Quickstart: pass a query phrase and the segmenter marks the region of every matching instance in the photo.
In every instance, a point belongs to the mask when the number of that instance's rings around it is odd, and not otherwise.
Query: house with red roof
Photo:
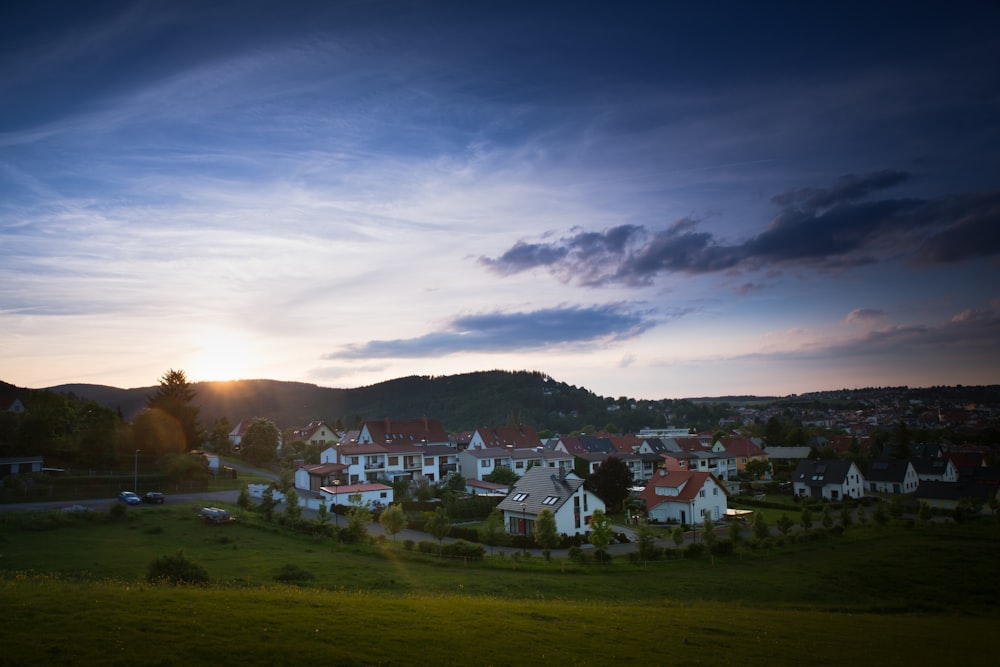
[[[541,440],[533,427],[524,425],[506,426],[481,427],[474,430],[469,440],[468,449],[503,448],[535,448],[543,446]]]
[[[706,516],[714,520],[719,520],[725,517],[728,504],[728,492],[718,478],[710,472],[688,471],[670,471],[661,468],[652,478],[638,497],[646,504],[648,518],[660,522],[676,522],[684,524],[701,524]]]
[[[394,420],[387,418],[380,420],[365,421],[358,436],[357,444],[404,445],[421,445],[436,444],[451,445],[451,440],[438,419],[424,417],[420,419]]]

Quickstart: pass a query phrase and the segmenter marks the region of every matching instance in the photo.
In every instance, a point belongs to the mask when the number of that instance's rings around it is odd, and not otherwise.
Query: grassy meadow
[[[558,559],[495,557],[478,562],[441,559],[405,550],[402,541],[371,545],[344,545],[332,540],[292,534],[243,511],[234,526],[209,526],[197,519],[197,504],[130,508],[125,518],[114,522],[106,515],[0,512],[0,613],[5,641],[0,664],[128,664],[135,665],[252,664],[427,665],[810,664],[968,664],[995,656],[994,628],[1000,615],[1000,586],[995,570],[1000,558],[1000,531],[996,523],[902,527],[851,526],[845,533],[751,549],[730,556],[635,563],[621,555],[605,566]],[[179,552],[206,568],[213,583],[206,588],[146,584],[146,570],[154,558]],[[290,564],[312,576],[298,585],[278,584],[276,574]]]

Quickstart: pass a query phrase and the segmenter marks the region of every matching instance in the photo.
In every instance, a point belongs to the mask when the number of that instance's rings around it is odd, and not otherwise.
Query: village
[[[617,512],[583,482],[609,460],[626,468],[631,480],[629,505],[637,518],[653,523],[699,526],[706,521],[716,523],[739,516],[740,511],[729,508],[729,498],[759,488],[789,495],[796,500],[830,502],[897,499],[944,515],[961,507],[983,514],[996,510],[1000,470],[989,465],[989,448],[973,446],[914,445],[906,458],[894,458],[891,451],[872,460],[851,457],[871,444],[856,436],[804,446],[764,446],[760,439],[736,435],[696,434],[682,428],[648,429],[632,434],[577,434],[541,438],[531,425],[495,426],[454,434],[446,432],[438,419],[366,420],[360,429],[340,432],[322,420],[285,431],[281,440],[320,449],[319,463],[294,462],[294,491],[307,510],[358,502],[380,510],[422,487],[432,487],[459,475],[467,495],[496,498],[508,534],[531,537],[540,511],[552,511],[559,534],[586,535],[595,510]],[[252,420],[243,420],[229,435],[236,449]],[[266,490],[259,484],[250,491],[258,499]],[[868,461],[865,470],[856,461]]]

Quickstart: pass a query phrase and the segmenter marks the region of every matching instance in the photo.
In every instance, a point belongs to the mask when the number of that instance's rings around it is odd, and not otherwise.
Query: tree
[[[615,456],[609,456],[604,461],[593,473],[586,478],[585,486],[601,498],[612,512],[621,511],[623,502],[628,498],[633,482],[632,475],[627,466],[621,459]]]
[[[503,512],[495,507],[478,529],[480,540],[490,546],[492,555],[494,546],[506,544],[508,540],[508,536],[505,530]]]
[[[644,523],[636,528],[638,554],[639,558],[645,561],[657,559],[661,553],[656,545],[656,535],[653,528]]]
[[[770,461],[753,459],[748,461],[745,466],[745,474],[752,480],[760,480],[770,473],[772,467]]]
[[[520,477],[512,470],[508,467],[504,466],[500,466],[495,468],[492,472],[487,475],[483,476],[483,480],[495,483],[507,485],[513,485]]]
[[[227,417],[224,416],[217,419],[209,436],[208,444],[213,452],[226,455],[232,453],[233,443],[229,436],[233,428]]]
[[[794,523],[790,517],[787,514],[783,513],[777,520],[776,525],[778,529],[782,535],[787,535]]]
[[[830,507],[828,504],[823,506],[823,510],[821,514],[821,523],[824,528],[830,528],[833,524],[833,519],[830,511]]]
[[[752,527],[754,535],[759,541],[765,539],[770,535],[769,527],[764,517],[763,513],[758,511],[754,513],[753,518]]]
[[[241,456],[248,462],[256,466],[261,466],[273,461],[276,455],[280,434],[274,423],[264,418],[254,418],[241,439]]]
[[[285,517],[293,523],[302,517],[302,507],[299,501],[298,495],[294,489],[289,489],[284,493],[285,497],[285,509],[284,511]]]
[[[441,554],[443,538],[447,536],[451,527],[451,521],[446,511],[443,507],[438,507],[428,519],[425,526],[429,533],[439,541],[439,558]]]
[[[684,530],[680,525],[676,525],[671,532],[671,536],[676,546],[680,546],[684,540]]]
[[[804,530],[808,530],[812,528],[813,519],[812,512],[808,507],[804,507],[801,512],[800,517],[800,524]]]
[[[325,526],[329,521],[330,513],[326,503],[325,498],[322,498],[316,513],[316,518],[315,520],[317,528],[321,531],[323,531]]]
[[[191,404],[196,394],[189,383],[183,371],[170,369],[162,377],[155,393],[147,399],[147,408],[161,411],[174,419],[181,428],[184,438],[186,450],[199,449],[203,440],[198,420],[199,416],[199,409]]]
[[[368,532],[368,526],[372,521],[372,517],[367,503],[362,502],[362,495],[359,493],[349,495],[348,499],[351,504],[350,508],[347,512],[347,526],[345,529],[347,540],[354,542],[359,542],[367,536]]]
[[[558,531],[554,514],[550,508],[543,508],[539,512],[536,518],[534,529],[534,538],[536,543],[545,550],[549,550],[559,544],[560,538]]]
[[[380,514],[379,521],[385,533],[392,536],[394,540],[396,535],[406,526],[406,517],[401,504],[395,503],[390,505]]]
[[[175,454],[167,457],[164,463],[164,473],[167,481],[173,484],[179,484],[187,482],[204,484],[208,480],[210,473],[203,457],[189,454]]]
[[[606,515],[603,510],[597,509],[592,514],[590,525],[590,532],[588,536],[588,542],[594,546],[602,563],[606,548],[610,543],[613,536],[613,526],[611,518]]]
[[[278,504],[274,497],[274,490],[273,486],[268,486],[262,494],[261,501],[258,507],[266,520],[271,521],[273,517],[273,511],[277,504]]]
[[[925,501],[920,501],[919,505],[918,514],[920,520],[926,522],[930,521],[932,517],[932,513],[931,506]]]
[[[717,538],[715,532],[715,523],[711,518],[709,513],[706,509],[703,514],[703,540],[710,554]]]

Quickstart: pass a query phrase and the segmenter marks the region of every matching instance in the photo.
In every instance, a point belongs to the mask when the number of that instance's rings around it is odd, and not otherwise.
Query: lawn
[[[69,515],[0,513],[0,582],[5,635],[35,637],[1,659],[0,664],[111,664],[298,663],[320,659],[329,664],[730,664],[901,664],[968,664],[991,655],[991,630],[1000,615],[994,567],[1000,556],[1000,531],[994,522],[968,526],[850,527],[843,536],[823,535],[721,557],[634,563],[622,555],[606,566],[557,560],[488,558],[481,563],[442,559],[405,550],[401,542],[360,546],[293,534],[232,507],[241,516],[234,526],[209,526],[197,519],[197,505],[130,508],[124,520]],[[143,581],[150,561],[180,551],[207,569],[214,584],[206,590],[149,585]],[[315,577],[299,588],[277,584],[275,573],[291,563]]]

